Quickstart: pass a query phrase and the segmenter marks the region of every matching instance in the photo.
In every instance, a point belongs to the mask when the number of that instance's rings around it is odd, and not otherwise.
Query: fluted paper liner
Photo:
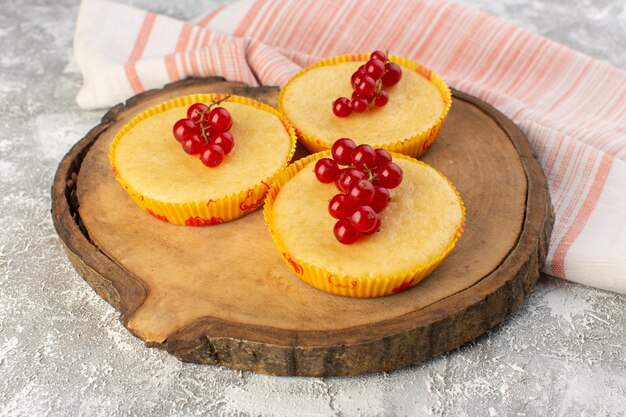
[[[295,152],[296,138],[294,130],[284,116],[272,107],[247,97],[231,95],[227,101],[249,105],[268,112],[279,118],[289,135],[291,143],[290,151],[281,165],[274,174],[248,189],[243,189],[226,196],[216,196],[209,193],[203,201],[191,201],[176,203],[164,202],[142,195],[141,191],[135,189],[125,181],[116,168],[115,163],[116,147],[126,133],[141,121],[160,113],[176,107],[187,107],[194,103],[200,102],[207,103],[224,98],[228,94],[197,94],[179,97],[161,103],[137,115],[117,133],[111,146],[109,156],[112,168],[117,180],[140,207],[156,218],[174,224],[192,226],[206,226],[218,224],[233,220],[253,211],[261,206],[274,176],[286,166]]]
[[[449,185],[454,191],[460,204],[462,212],[461,222],[457,231],[452,240],[440,254],[430,261],[398,274],[375,276],[352,276],[333,273],[321,266],[312,264],[298,258],[291,253],[275,230],[275,220],[273,214],[274,202],[283,186],[308,164],[322,158],[330,156],[330,151],[325,151],[308,156],[289,165],[276,176],[266,197],[264,208],[264,216],[265,222],[283,260],[295,275],[314,287],[332,294],[357,298],[366,298],[383,296],[400,292],[412,287],[431,274],[451,251],[464,230],[465,216],[465,206],[458,192],[451,182],[442,174],[435,170]],[[425,163],[397,153],[391,153],[394,159],[403,159],[435,169]],[[352,245],[358,251],[358,242]]]
[[[451,106],[451,92],[445,81],[439,75],[415,61],[403,57],[389,56],[389,60],[402,66],[403,71],[409,70],[417,72],[432,83],[440,93],[443,104],[442,112],[434,123],[417,132],[414,136],[398,140],[393,138],[388,142],[376,146],[386,150],[414,157],[418,157],[427,151],[434,143]],[[336,56],[319,61],[301,70],[281,89],[278,99],[278,107],[280,112],[286,115],[283,102],[285,92],[293,81],[307,72],[315,68],[335,65],[341,63],[359,61],[365,62],[370,58],[370,54],[360,53]],[[299,139],[307,149],[315,153],[332,148],[332,143],[318,137],[308,134],[299,127],[292,123]]]

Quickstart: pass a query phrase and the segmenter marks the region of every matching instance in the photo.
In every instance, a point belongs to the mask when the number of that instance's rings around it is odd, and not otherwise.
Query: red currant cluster
[[[383,86],[390,87],[398,83],[402,76],[402,69],[398,64],[389,61],[385,53],[379,50],[372,53],[369,60],[365,64],[360,66],[351,76],[351,83],[354,90],[351,99],[344,97],[337,98],[333,103],[332,109],[334,114],[339,117],[348,117],[352,112],[363,113],[373,104],[379,107],[386,105],[389,99],[387,91],[383,90]]]
[[[176,140],[180,142],[185,152],[191,155],[199,155],[203,164],[209,167],[215,167],[221,164],[225,156],[230,153],[234,145],[233,135],[229,132],[233,122],[230,114],[224,107],[212,107],[231,97],[227,96],[207,105],[203,103],[194,103],[187,110],[187,117],[176,122],[173,127],[173,134]]]
[[[343,138],[336,141],[332,147],[332,158],[323,158],[317,161],[314,172],[318,180],[323,183],[335,183],[340,192],[331,199],[328,208],[330,215],[338,220],[334,227],[334,234],[337,240],[344,244],[351,244],[355,242],[363,235],[373,234],[379,230],[381,225],[380,212],[387,207],[390,200],[389,190],[398,186],[402,182],[403,173],[400,167],[392,161],[391,155],[384,149],[374,149],[370,146],[365,144],[357,145],[350,138]]]

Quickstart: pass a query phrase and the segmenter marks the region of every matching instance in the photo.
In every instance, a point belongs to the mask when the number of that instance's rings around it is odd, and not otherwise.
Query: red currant
[[[364,69],[361,69],[362,65],[358,70],[353,73],[351,77],[351,84],[353,88],[356,88],[357,82],[358,81],[366,75]]]
[[[370,59],[374,59],[382,61],[383,63],[386,62],[387,58],[386,54],[383,51],[377,50],[370,55]]]
[[[369,205],[372,201],[374,197],[375,193],[375,186],[369,181],[365,179],[361,180],[352,182],[348,189],[346,194],[350,199],[350,200],[356,204],[363,205]]]
[[[362,113],[366,111],[369,105],[369,101],[365,98],[360,96],[361,95],[357,95],[352,99],[351,103],[352,111],[358,113]]]
[[[392,162],[392,158],[388,151],[384,149],[378,148],[379,149],[375,149],[375,156],[376,154],[375,162],[375,166],[378,167],[385,165],[391,162]]]
[[[353,212],[349,219],[352,226],[359,232],[364,233],[371,232],[376,226],[378,222],[378,215],[371,207],[367,206],[358,206]]]
[[[225,108],[221,107],[216,107],[211,110],[208,118],[210,125],[210,130],[215,131],[221,132],[228,131],[232,126],[232,118],[229,112]]]
[[[398,83],[402,75],[401,67],[397,63],[389,62],[385,53],[379,50],[377,50],[371,53],[370,58],[366,63],[360,66],[351,76],[350,81],[354,91],[349,101],[346,97],[341,97],[335,100],[332,107],[333,113],[339,117],[346,117],[353,113],[363,113],[372,105],[379,107],[385,106],[389,100],[389,95],[387,91],[382,90],[382,86],[392,86]]]
[[[402,76],[402,71],[401,67],[397,64],[393,62],[387,62],[385,65],[385,74],[381,78],[382,84],[389,87],[394,85],[398,83]]]
[[[345,97],[340,97],[333,102],[332,109],[334,114],[339,117],[345,117],[349,116],[352,112],[351,104],[349,99]]]
[[[365,65],[365,74],[370,77],[376,80],[380,79],[385,72],[385,62],[377,59],[370,59]]]
[[[363,233],[365,235],[370,235],[375,233],[379,231],[381,227],[382,223],[380,215],[377,216],[377,221],[376,225],[371,231]]]
[[[343,165],[348,165],[352,163],[351,156],[352,152],[356,145],[354,141],[348,138],[343,138],[336,140],[333,144],[331,152],[333,158],[338,164]]]
[[[337,219],[341,219],[346,218],[351,214],[353,209],[353,205],[351,201],[346,194],[337,194],[331,199],[329,203],[328,210],[331,216]]]
[[[223,160],[225,155],[223,150],[220,146],[213,144],[209,144],[205,149],[201,157],[202,163],[208,167],[215,167],[221,164]]]
[[[361,96],[367,98],[373,96],[376,89],[376,82],[373,78],[369,76],[364,76],[366,77],[361,78],[356,86],[355,91]]]
[[[401,183],[403,176],[403,171],[399,166],[392,162],[386,165],[381,166],[376,169],[374,174],[377,179],[379,185],[388,188],[392,189],[397,187]]]
[[[374,101],[374,103],[377,107],[381,107],[387,104],[389,99],[389,96],[387,92],[383,90],[381,90],[376,97]]]
[[[202,133],[197,133],[199,134],[193,134],[186,139],[190,139],[198,142],[203,146],[206,146],[208,143],[208,139],[207,141],[206,136],[203,136]]]
[[[184,151],[189,154],[192,155],[196,155],[201,153],[203,149],[203,144],[201,141],[197,139],[199,137],[195,136],[194,137],[190,139],[186,139],[182,142]]]
[[[364,144],[359,145],[353,150],[351,155],[352,163],[356,168],[364,169],[365,167],[372,168],[375,166],[375,161],[376,155],[374,149],[370,145]]]
[[[373,208],[375,212],[379,213],[385,209],[389,203],[391,199],[390,194],[387,188],[380,186],[375,186],[375,190],[372,201],[369,205]]]
[[[209,109],[209,107],[203,103],[193,103],[187,110],[187,118],[191,120],[192,122],[197,123],[202,119],[204,115]]]
[[[360,237],[361,233],[356,230],[347,219],[342,219],[337,221],[334,227],[333,231],[334,235],[339,242],[343,244],[351,244],[357,241]]]
[[[187,109],[187,118],[178,120],[172,127],[172,131],[176,140],[180,142],[185,152],[191,155],[199,155],[202,162],[206,165],[212,167],[219,165],[227,154],[232,151],[234,144],[234,138],[228,131],[232,126],[232,118],[229,112],[223,107],[212,108],[231,96],[227,95],[221,99],[213,100],[209,105],[199,102],[191,104]]]
[[[191,120],[187,119],[180,119],[174,124],[173,129],[173,134],[177,141],[182,142],[187,139],[194,135],[200,135],[200,130]]]
[[[331,154],[333,158],[324,158],[317,161],[315,168],[315,174],[320,181],[330,183],[334,179],[335,184],[341,193],[333,196],[328,205],[328,211],[331,216],[339,220],[335,225],[333,232],[338,241],[347,244],[353,243],[362,236],[374,234],[380,230],[382,223],[380,214],[389,204],[391,200],[389,188],[395,188],[401,183],[403,175],[402,169],[396,164],[392,162],[392,156],[387,150],[381,149],[374,150],[371,146],[366,144],[356,145],[354,141],[348,138],[341,138],[333,143]],[[352,165],[340,170],[340,165]]]
[[[327,158],[322,158],[317,161],[314,170],[316,177],[320,182],[325,183],[330,183],[336,180],[339,174],[339,168],[337,164],[333,159]]]
[[[367,179],[367,175],[362,171],[358,169],[354,168],[346,168],[341,170],[335,182],[337,187],[340,191],[345,193],[353,182],[364,179]]]
[[[234,139],[233,135],[229,132],[220,132],[215,135],[211,135],[212,139],[212,144],[216,145],[221,147],[225,155],[228,155],[234,147]]]

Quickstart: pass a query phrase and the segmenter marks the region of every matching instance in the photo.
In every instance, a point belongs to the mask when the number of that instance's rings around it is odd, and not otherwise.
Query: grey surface
[[[72,268],[61,247],[50,218],[50,186],[58,162],[69,147],[97,123],[103,112],[86,112],[76,107],[74,97],[82,80],[72,57],[71,45],[77,1],[54,2],[27,0],[4,5],[0,10],[0,260],[0,415],[361,415],[624,415],[626,403],[625,297],[549,278],[542,278],[524,306],[505,323],[472,344],[418,366],[395,372],[350,378],[280,378],[240,372],[217,367],[184,364],[163,352],[147,348],[120,325],[116,311],[98,297]],[[463,0],[621,67],[626,67],[626,7],[622,1],[518,1]],[[208,0],[175,2],[142,0],[129,3],[186,19],[216,3]]]

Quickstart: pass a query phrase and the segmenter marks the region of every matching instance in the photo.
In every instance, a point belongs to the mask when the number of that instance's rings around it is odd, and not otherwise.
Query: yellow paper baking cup
[[[398,64],[405,70],[415,71],[431,82],[439,92],[443,103],[443,107],[440,115],[432,124],[415,133],[412,137],[400,139],[394,138],[388,142],[376,146],[391,151],[413,157],[418,157],[427,151],[434,143],[451,106],[451,91],[444,79],[434,72],[415,61],[403,57],[389,56],[389,60]],[[360,61],[364,63],[370,58],[370,54],[358,53],[332,57],[317,62],[301,70],[292,78],[287,83],[280,91],[278,99],[278,107],[280,112],[287,115],[284,108],[284,94],[294,80],[311,70],[319,67],[336,65],[340,63]],[[299,140],[310,152],[319,152],[331,148],[334,141],[340,138],[332,138],[332,141],[313,136],[292,122]]]
[[[112,168],[117,180],[137,204],[151,215],[159,219],[173,224],[191,226],[206,226],[219,224],[236,219],[259,208],[263,203],[273,178],[283,168],[287,165],[293,156],[297,139],[294,130],[284,116],[275,109],[265,104],[247,97],[232,95],[226,100],[233,102],[244,104],[266,111],[280,119],[290,138],[290,151],[282,164],[273,175],[263,180],[251,188],[241,190],[225,196],[212,196],[209,191],[203,201],[189,201],[178,203],[165,202],[142,195],[140,191],[133,188],[120,174],[115,165],[116,149],[123,137],[136,125],[140,122],[155,115],[176,107],[187,107],[194,103],[200,102],[207,103],[224,98],[228,94],[195,94],[197,95],[182,96],[159,104],[137,115],[117,133],[111,146],[109,156]]]
[[[301,259],[289,252],[281,238],[275,231],[275,220],[273,214],[274,202],[279,194],[281,188],[292,178],[307,165],[321,158],[330,156],[330,151],[324,151],[301,159],[289,165],[276,176],[270,188],[265,201],[264,210],[264,218],[267,227],[283,260],[294,274],[312,286],[321,290],[332,294],[357,298],[368,298],[389,295],[403,291],[417,284],[432,273],[441,263],[454,247],[457,241],[464,231],[465,217],[465,206],[458,192],[451,182],[442,174],[435,170],[453,189],[460,203],[462,214],[461,223],[451,242],[447,246],[437,257],[402,273],[390,275],[383,275],[374,277],[352,276],[333,273],[321,266],[312,264]],[[403,159],[434,169],[425,163],[397,153],[392,153],[393,159]],[[358,251],[358,242],[354,247]]]

